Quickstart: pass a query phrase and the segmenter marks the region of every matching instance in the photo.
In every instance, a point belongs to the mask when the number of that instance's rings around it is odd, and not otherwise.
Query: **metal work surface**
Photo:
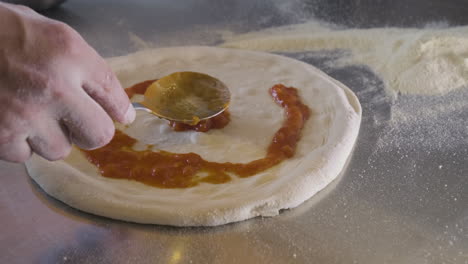
[[[163,226],[135,224],[106,219],[78,211],[46,195],[27,175],[23,165],[0,162],[0,217],[2,222],[0,237],[0,263],[468,263],[468,102],[468,89],[462,89],[439,96],[400,95],[396,99],[386,93],[382,82],[370,69],[359,65],[331,69],[326,62],[335,55],[312,53],[283,54],[311,63],[350,87],[358,96],[363,107],[363,119],[356,147],[347,167],[341,176],[320,193],[296,209],[288,210],[273,218],[260,218],[213,228],[176,228]],[[468,25],[468,4],[464,1],[326,1],[233,1],[199,0],[177,1],[113,1],[69,0],[60,8],[49,11],[45,14],[70,24],[95,48],[105,57],[127,54],[141,48],[182,45],[216,45],[221,43],[221,31],[244,32],[275,26],[296,23],[312,18],[349,27],[405,26],[420,27],[432,22],[443,22],[449,25]],[[433,109],[443,108],[454,102],[459,106],[427,120],[418,118],[416,126],[409,124],[391,130],[389,123],[395,110],[410,113],[425,105]],[[435,134],[444,135],[440,141],[434,140]]]

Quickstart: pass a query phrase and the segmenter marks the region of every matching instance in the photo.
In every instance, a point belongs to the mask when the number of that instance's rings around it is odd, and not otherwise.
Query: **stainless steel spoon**
[[[224,111],[229,106],[230,98],[230,92],[227,86],[219,80],[206,74],[194,72],[176,72],[159,79],[149,86],[144,94],[144,100],[140,103],[132,103],[133,107],[137,110],[143,110],[165,119],[172,121],[182,122],[187,124],[194,125],[203,120],[208,119],[217,115]]]

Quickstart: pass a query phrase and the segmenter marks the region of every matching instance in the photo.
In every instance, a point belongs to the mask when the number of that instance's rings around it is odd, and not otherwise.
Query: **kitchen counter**
[[[128,223],[91,215],[74,209],[46,195],[27,175],[23,165],[0,162],[0,217],[2,221],[0,240],[0,263],[274,263],[468,263],[468,107],[462,106],[449,116],[442,115],[430,120],[420,120],[416,130],[402,127],[398,130],[399,136],[408,140],[393,141],[389,123],[395,108],[409,112],[414,102],[433,104],[434,108],[446,106],[456,98],[468,102],[468,92],[463,89],[440,96],[401,95],[394,97],[386,93],[382,81],[369,69],[360,65],[329,69],[323,56],[304,56],[300,53],[287,53],[283,55],[301,59],[316,66],[348,86],[357,94],[363,107],[363,119],[358,140],[352,156],[342,174],[324,190],[297,208],[284,211],[274,218],[260,218],[213,228],[179,228]],[[104,57],[124,55],[140,49],[167,46],[198,45],[219,45],[227,32],[239,33],[314,19],[347,27],[422,27],[436,23],[452,26],[468,24],[468,4],[462,0],[366,1],[325,0],[263,1],[168,0],[152,1],[69,0],[60,7],[46,12],[47,16],[66,22],[78,31]],[[411,143],[411,139],[429,137],[438,130],[448,134],[443,142]],[[458,126],[445,125],[452,123],[462,124]],[[371,83],[375,89],[367,89]]]

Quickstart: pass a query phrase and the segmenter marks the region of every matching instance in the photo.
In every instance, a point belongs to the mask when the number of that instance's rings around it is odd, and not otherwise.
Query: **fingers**
[[[91,97],[115,120],[121,123],[128,124],[133,122],[136,114],[134,109],[131,105],[128,97],[114,74],[106,64],[103,62],[99,69],[93,73],[93,76],[83,84],[83,88],[88,94]]]
[[[100,106],[84,92],[82,92],[75,95],[71,95],[64,99],[66,108],[60,117],[61,123],[68,129],[71,141],[79,147],[85,149],[93,149],[104,146],[106,144],[111,140],[115,132],[115,128],[112,120]]]
[[[67,128],[63,127],[55,120],[41,120],[41,123],[39,123],[34,132],[34,135],[29,136],[27,141],[32,151],[47,159],[51,161],[59,160],[65,158],[70,153],[71,149],[71,143],[69,137]]]
[[[26,161],[31,156],[32,152],[26,140],[26,138],[15,138],[12,142],[4,143],[0,145],[0,160],[3,160],[11,162],[15,162],[20,163]]]

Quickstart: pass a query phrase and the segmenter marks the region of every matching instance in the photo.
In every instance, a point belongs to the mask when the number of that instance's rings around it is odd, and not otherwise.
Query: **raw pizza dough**
[[[223,184],[202,183],[195,187],[184,189],[162,189],[145,185],[135,181],[112,179],[100,176],[96,168],[86,160],[79,150],[75,149],[65,161],[49,162],[35,155],[25,164],[30,176],[49,194],[73,207],[94,214],[133,222],[183,226],[215,226],[259,216],[275,216],[281,209],[294,208],[328,185],[342,170],[356,140],[361,120],[361,108],[357,98],[347,87],[310,65],[285,57],[265,53],[209,47],[176,47],[141,51],[130,55],[109,59],[110,64],[125,88],[148,79],[158,78],[176,71],[195,71],[209,74],[225,82],[232,91],[232,99],[230,109],[232,120],[228,126],[220,130],[212,130],[207,133],[171,131],[164,121],[143,112],[138,112],[136,120],[129,128],[119,127],[129,135],[139,140],[135,148],[143,148],[145,144],[153,144],[160,149],[177,153],[196,152],[206,160],[221,162],[246,162],[263,157],[274,134],[284,120],[283,109],[276,104],[268,92],[269,88],[278,83],[298,88],[303,102],[311,108],[311,118],[306,122],[295,156],[264,172],[248,178],[234,178],[231,182]]]

